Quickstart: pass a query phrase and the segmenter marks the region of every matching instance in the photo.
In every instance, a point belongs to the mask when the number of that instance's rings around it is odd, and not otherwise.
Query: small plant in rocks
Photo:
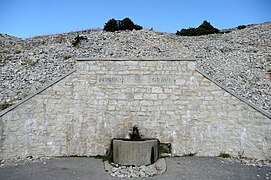
[[[93,157],[96,159],[101,159],[103,162],[106,161],[112,162],[112,158],[109,156],[104,156],[98,155]]]
[[[194,153],[190,152],[189,154],[185,154],[184,156],[185,156],[188,157],[186,156],[191,157],[196,155],[196,153]]]
[[[230,154],[223,152],[221,152],[218,157],[226,158],[230,158],[231,157]]]
[[[244,25],[240,25],[236,28],[239,30],[246,28],[246,26]]]
[[[171,144],[169,143],[159,143],[158,150],[159,156],[163,157],[164,156],[166,155],[167,156],[171,154]]]
[[[72,46],[75,47],[79,44],[80,44],[81,41],[86,40],[88,39],[86,37],[77,35],[72,43]]]
[[[72,56],[71,54],[64,54],[63,57],[64,60],[67,60],[73,57]]]
[[[0,111],[1,111],[13,105],[13,103],[9,102],[5,102],[2,104],[0,104]]]

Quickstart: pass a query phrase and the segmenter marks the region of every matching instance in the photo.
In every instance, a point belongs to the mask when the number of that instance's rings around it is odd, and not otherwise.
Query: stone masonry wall
[[[115,60],[108,61],[93,60],[78,61],[76,71],[72,74],[21,104],[10,111],[0,116],[0,159],[6,159],[18,156],[24,158],[28,156],[38,157],[45,156],[80,155],[104,155],[109,147],[112,138],[117,138],[126,136],[134,125],[138,126],[142,135],[146,137],[157,138],[162,142],[172,144],[173,155],[183,155],[191,153],[201,156],[215,156],[223,152],[236,156],[244,152],[243,156],[252,158],[271,159],[271,120],[225,91],[210,81],[195,70],[196,61],[184,60],[162,60],[158,61],[146,60]]]

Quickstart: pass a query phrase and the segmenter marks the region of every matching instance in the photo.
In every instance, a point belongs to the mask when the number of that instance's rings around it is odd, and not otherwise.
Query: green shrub
[[[223,152],[221,152],[218,157],[226,158],[230,158],[231,157],[230,154]]]
[[[240,25],[236,28],[239,30],[246,28],[246,26],[244,25]]]
[[[135,25],[134,24],[131,19],[127,18],[126,18],[122,20],[122,25],[120,25],[120,29],[123,30],[133,30]]]
[[[13,103],[11,102],[5,102],[2,104],[0,104],[0,111],[1,111],[13,105]]]
[[[220,31],[218,29],[213,27],[210,23],[211,22],[204,21],[203,22],[198,28],[199,29],[203,29],[210,34],[214,33],[218,33]]]
[[[141,30],[142,28],[142,26],[138,25],[133,23],[131,19],[127,18],[125,18],[122,20],[116,20],[113,18],[111,19],[105,24],[104,29],[106,31],[115,32],[113,31],[124,30],[133,30],[133,29],[137,30]]]
[[[167,153],[171,153],[171,144],[167,143],[159,143],[158,149],[158,153],[161,154]]]
[[[105,24],[104,29],[105,31],[109,31],[113,32],[118,30],[117,27],[117,21],[115,19],[111,19]]]
[[[142,26],[135,24],[134,27],[135,30],[142,30],[144,28]]]
[[[209,22],[205,21],[203,21],[203,22],[199,27],[195,28],[181,29],[181,30],[176,32],[176,35],[185,36],[197,36],[210,34],[219,33],[219,30],[218,29],[213,27]]]

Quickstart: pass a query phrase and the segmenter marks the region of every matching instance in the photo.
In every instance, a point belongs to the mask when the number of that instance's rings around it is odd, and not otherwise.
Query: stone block
[[[124,94],[114,94],[109,97],[112,99],[119,100],[123,100],[126,99],[126,95]]]
[[[176,79],[175,84],[178,85],[182,86],[185,85],[186,82],[185,79]]]
[[[175,114],[175,112],[173,111],[166,111],[166,114],[170,116],[174,116]]]
[[[108,108],[109,111],[112,111],[116,109],[116,107],[111,105],[109,105]]]
[[[210,101],[214,99],[214,97],[212,96],[208,96],[204,98],[206,99],[204,100]]]
[[[150,100],[157,100],[157,94],[144,94],[143,99]]]
[[[161,87],[152,87],[152,93],[159,93],[157,94],[162,93],[163,93],[163,88]]]
[[[136,107],[132,106],[130,109],[131,112],[137,112],[141,109],[140,108],[139,106],[134,106]]]
[[[88,65],[89,64],[85,63],[81,62],[83,63],[78,63],[76,69],[77,67],[77,71],[80,72],[82,72],[83,73],[88,71],[89,69],[88,70]]]
[[[134,99],[143,99],[143,94],[141,93],[137,93],[134,95]]]
[[[195,62],[189,62],[188,64],[187,62],[187,66],[188,70],[193,71],[195,71]]]
[[[158,94],[158,99],[162,100],[167,99],[168,95],[166,94]]]
[[[149,61],[145,64],[148,66],[157,66],[158,62],[157,64],[157,61]]]
[[[168,93],[169,94],[173,93],[173,89],[172,88],[164,87],[164,93]]]
[[[101,67],[97,65],[89,65],[88,68],[89,71],[97,71],[101,70]]]

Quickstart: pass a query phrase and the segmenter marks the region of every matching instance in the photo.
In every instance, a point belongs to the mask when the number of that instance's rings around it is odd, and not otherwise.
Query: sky
[[[205,20],[209,21],[215,28],[222,29],[236,27],[240,25],[255,24],[271,21],[271,0],[0,0],[0,33],[14,36],[22,38],[29,38],[35,36],[75,31],[80,30],[103,28],[105,23],[111,18],[120,19],[128,17],[136,24],[140,25],[147,29],[153,28],[154,30],[162,32],[170,32],[174,33],[182,28],[197,27]]]

